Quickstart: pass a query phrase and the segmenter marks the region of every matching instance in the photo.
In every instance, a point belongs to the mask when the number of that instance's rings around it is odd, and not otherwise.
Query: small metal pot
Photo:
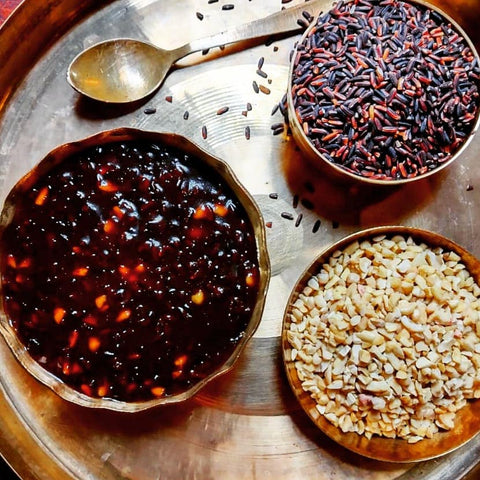
[[[212,371],[182,392],[145,401],[126,402],[108,398],[94,398],[72,388],[45,369],[30,356],[25,347],[19,339],[2,306],[0,310],[0,331],[17,359],[27,371],[66,400],[85,407],[102,408],[122,412],[137,412],[161,405],[185,401],[190,398],[209,382],[231,369],[259,325],[262,316],[270,275],[270,266],[266,246],[266,239],[264,223],[260,210],[246,189],[241,185],[228,165],[221,160],[207,153],[189,140],[179,135],[168,133],[149,132],[130,128],[121,128],[102,132],[84,139],[60,146],[53,150],[16,184],[7,197],[0,219],[0,237],[11,220],[16,207],[15,199],[32,186],[36,179],[69,157],[91,147],[125,141],[149,141],[175,148],[190,154],[217,172],[226,182],[245,209],[255,234],[258,266],[259,266],[258,291],[255,305],[249,322],[241,338],[224,364]]]
[[[296,114],[292,92],[292,87],[294,78],[295,60],[299,47],[317,25],[315,20],[305,32],[295,48],[290,66],[288,85],[287,99],[289,123],[294,139],[309,162],[311,166],[328,174],[333,179],[341,183],[359,183],[381,186],[379,185],[397,186],[423,179],[444,169],[460,158],[471,142],[480,125],[480,100],[478,107],[472,131],[461,145],[450,157],[435,168],[424,173],[411,177],[397,179],[368,177],[347,168],[330,160],[317,150],[305,132]],[[463,37],[480,65],[480,58],[472,42],[462,28],[450,17],[437,7],[423,0],[410,0],[406,2],[422,8],[429,8],[445,19],[445,23],[450,25]]]

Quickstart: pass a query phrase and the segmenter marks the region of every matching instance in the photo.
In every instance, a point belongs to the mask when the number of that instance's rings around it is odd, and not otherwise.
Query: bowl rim
[[[143,411],[153,407],[186,401],[192,397],[208,383],[231,370],[260,324],[265,304],[271,273],[270,262],[267,249],[265,225],[262,214],[253,197],[238,179],[231,167],[224,161],[203,149],[191,140],[177,133],[151,131],[129,127],[121,127],[98,132],[83,138],[59,145],[48,153],[12,187],[5,200],[0,216],[0,237],[12,218],[15,208],[15,198],[31,186],[38,177],[71,156],[94,146],[133,140],[142,140],[155,142],[175,148],[187,153],[216,172],[225,181],[244,208],[254,230],[259,271],[259,286],[254,309],[243,335],[226,361],[205,377],[185,391],[178,394],[142,401],[127,402],[115,399],[90,397],[66,384],[52,373],[45,369],[32,358],[12,327],[2,305],[0,305],[0,332],[16,359],[33,377],[48,387],[63,399],[80,406],[132,413]],[[2,287],[3,283],[0,279],[0,302],[3,302]]]
[[[338,444],[351,451],[368,458],[391,463],[410,463],[428,460],[442,456],[459,448],[476,436],[480,431],[478,420],[480,413],[480,399],[469,400],[466,406],[456,412],[454,429],[436,433],[432,439],[425,438],[416,443],[411,443],[401,438],[388,438],[375,435],[369,440],[366,436],[354,432],[344,433],[325,418],[316,408],[316,403],[302,387],[296,371],[295,362],[291,360],[291,346],[286,337],[292,305],[310,278],[319,271],[322,264],[329,259],[334,252],[344,249],[356,241],[360,241],[382,236],[390,237],[400,235],[431,246],[438,246],[458,254],[477,284],[480,285],[480,260],[456,242],[436,232],[411,226],[389,225],[364,229],[346,236],[323,249],[298,278],[290,294],[283,314],[281,340],[282,359],[288,382],[299,405],[318,429]]]
[[[304,152],[306,158],[313,167],[318,169],[325,165],[328,172],[338,179],[343,179],[365,184],[387,186],[397,186],[425,179],[443,170],[461,157],[472,141],[480,127],[480,99],[478,103],[476,115],[472,130],[468,136],[452,155],[445,161],[433,169],[414,177],[397,179],[384,179],[365,177],[329,160],[315,148],[301,126],[296,114],[292,96],[292,81],[298,48],[308,36],[313,28],[315,28],[317,19],[325,13],[321,13],[319,17],[315,18],[295,45],[289,66],[287,90],[287,101],[288,121],[295,141]],[[439,7],[426,0],[401,0],[405,3],[408,3],[432,10],[448,21],[466,42],[480,66],[480,55],[473,42],[457,21]],[[356,0],[346,0],[347,4]],[[480,91],[480,80],[478,86]]]

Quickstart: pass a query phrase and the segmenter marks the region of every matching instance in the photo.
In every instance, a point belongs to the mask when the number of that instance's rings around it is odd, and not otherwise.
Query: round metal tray
[[[120,0],[100,3],[93,0],[26,0],[0,30],[0,198],[2,204],[10,188],[52,148],[100,131],[123,126],[180,133],[227,162],[258,203],[267,223],[267,243],[273,269],[264,315],[257,331],[233,370],[208,386],[187,402],[133,415],[91,410],[68,404],[31,377],[19,365],[4,342],[0,341],[0,410],[0,451],[24,479],[146,480],[187,478],[216,479],[314,478],[319,479],[459,479],[476,466],[480,453],[480,437],[448,456],[413,466],[378,462],[348,453],[318,430],[297,403],[287,383],[280,352],[280,334],[285,303],[299,275],[322,249],[348,234],[369,226],[397,223],[436,231],[454,240],[478,256],[480,252],[476,224],[480,202],[480,172],[476,163],[480,147],[478,135],[458,161],[445,171],[413,185],[387,190],[334,184],[306,163],[287,132],[273,136],[271,125],[284,121],[280,111],[272,112],[287,90],[289,53],[299,36],[231,46],[184,59],[156,94],[143,103],[121,107],[97,105],[79,97],[64,80],[68,63],[82,48],[114,36],[139,37],[168,48],[280,10],[281,0],[232,2],[233,10],[221,10],[227,2],[147,0]],[[435,1],[463,26],[478,47],[480,39],[476,25],[480,19],[480,1]],[[256,73],[261,56],[266,79]],[[252,81],[269,89],[255,93]],[[216,112],[226,105],[230,109],[221,116]],[[324,1],[324,11],[333,2]],[[201,135],[204,125],[209,135]],[[250,139],[244,133],[250,127]]]

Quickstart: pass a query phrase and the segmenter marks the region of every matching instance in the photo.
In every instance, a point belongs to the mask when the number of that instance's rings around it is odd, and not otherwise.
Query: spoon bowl
[[[73,88],[95,100],[106,101],[114,103],[123,103],[146,97],[157,89],[169,71],[172,61],[171,51],[160,49],[149,43],[127,38],[120,38],[97,44],[85,50],[76,57],[70,65],[67,76],[68,81]]]
[[[235,27],[212,36],[190,42],[173,50],[165,50],[147,42],[126,38],[119,38],[105,41],[92,46],[78,54],[71,63],[67,71],[67,80],[72,87],[80,93],[94,100],[109,103],[126,103],[138,101],[150,95],[159,88],[174,63],[191,53],[241,41],[259,39],[273,35],[299,31],[302,27],[298,20],[306,12],[315,19],[322,10],[332,5],[332,0],[315,0],[276,13],[240,26]]]

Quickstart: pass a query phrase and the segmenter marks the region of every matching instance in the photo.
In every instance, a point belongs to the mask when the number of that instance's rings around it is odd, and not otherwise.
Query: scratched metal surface
[[[236,1],[234,10],[221,11],[222,1],[210,4],[205,0],[118,0],[95,6],[94,0],[26,0],[0,31],[0,203],[14,183],[52,148],[102,130],[124,126],[181,133],[228,162],[257,201],[268,223],[268,246],[273,273],[262,323],[233,371],[211,384],[188,402],[133,415],[122,415],[71,406],[34,380],[17,363],[4,342],[0,340],[0,451],[24,479],[154,480],[159,479],[285,479],[289,478],[404,480],[418,478],[434,480],[463,478],[476,464],[480,451],[480,437],[446,457],[415,465],[388,464],[365,459],[342,449],[317,430],[299,407],[286,381],[280,354],[280,330],[286,299],[298,276],[322,248],[352,232],[368,226],[399,223],[438,231],[480,256],[476,221],[480,203],[480,173],[476,163],[480,147],[480,138],[475,139],[462,158],[447,171],[424,182],[386,191],[339,186],[326,181],[303,160],[289,135],[272,135],[271,125],[283,121],[280,113],[270,114],[286,90],[289,54],[296,36],[254,46],[245,44],[190,57],[171,73],[160,90],[144,103],[120,108],[98,106],[78,97],[64,80],[68,63],[81,49],[103,39],[118,36],[140,37],[167,48],[281,10],[281,0]],[[466,28],[478,46],[480,38],[475,26],[479,21],[480,1],[436,1]],[[304,215],[300,225],[281,216],[282,212]],[[258,58],[263,57],[267,80],[256,74]],[[253,92],[252,81],[270,88],[270,94]],[[322,223],[316,234],[311,231],[318,218]],[[218,108],[229,106],[227,114],[216,115]],[[205,140],[201,135],[204,124],[209,134]],[[156,108],[156,113],[146,115],[145,108]],[[245,137],[245,126],[251,129],[250,140]],[[253,109],[244,115],[248,101]],[[269,198],[272,192],[278,193],[278,199]]]

